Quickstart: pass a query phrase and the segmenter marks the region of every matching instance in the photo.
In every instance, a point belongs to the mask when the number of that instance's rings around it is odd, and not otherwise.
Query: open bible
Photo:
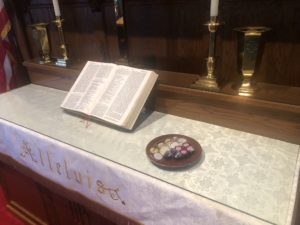
[[[77,79],[61,105],[63,109],[69,110],[87,115],[126,129],[132,129],[150,93],[156,82],[158,75],[151,71],[113,64],[88,61],[79,75]]]

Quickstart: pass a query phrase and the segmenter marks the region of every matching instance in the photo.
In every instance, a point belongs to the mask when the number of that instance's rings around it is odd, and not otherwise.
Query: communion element
[[[244,96],[252,96],[254,92],[255,86],[252,79],[254,74],[257,61],[260,44],[260,40],[263,33],[270,30],[270,28],[264,27],[243,27],[234,29],[242,34],[239,43],[239,48],[238,46],[239,52],[238,62],[240,73],[242,74],[243,80],[238,92],[239,95]]]
[[[173,159],[179,160],[180,159],[186,158],[192,154],[195,150],[195,148],[189,143],[187,139],[174,136],[175,137],[165,139],[164,141],[159,143],[155,146],[150,148],[150,152],[155,160],[160,160],[164,159],[168,160]]]
[[[55,24],[58,30],[59,40],[59,47],[61,51],[61,54],[62,58],[57,58],[56,62],[55,64],[59,66],[66,67],[69,61],[68,54],[65,42],[63,30],[62,25],[63,19],[61,19],[61,17],[56,15],[56,19],[53,21]]]
[[[49,63],[51,62],[50,57],[50,47],[48,38],[48,34],[47,27],[48,23],[36,23],[38,24],[33,24],[29,26],[32,28],[32,32],[33,38],[39,54],[39,63],[42,64]]]

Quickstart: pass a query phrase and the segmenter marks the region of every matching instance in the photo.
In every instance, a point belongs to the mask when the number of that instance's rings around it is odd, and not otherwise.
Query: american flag
[[[15,87],[16,83],[15,81],[15,77],[13,71],[13,66],[15,62],[14,58],[11,52],[8,36],[11,26],[6,12],[3,0],[0,0],[0,30],[1,34],[0,47],[0,93],[7,91]]]

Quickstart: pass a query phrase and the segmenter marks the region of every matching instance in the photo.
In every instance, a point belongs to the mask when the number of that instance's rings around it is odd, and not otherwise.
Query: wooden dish
[[[199,161],[201,157],[202,149],[199,143],[195,140],[189,137],[183,135],[177,134],[169,134],[167,135],[163,135],[156,138],[149,142],[146,148],[146,153],[151,162],[155,165],[161,168],[166,169],[181,169],[189,167],[195,164]],[[181,152],[186,153],[181,155]],[[184,152],[187,151],[187,153]]]

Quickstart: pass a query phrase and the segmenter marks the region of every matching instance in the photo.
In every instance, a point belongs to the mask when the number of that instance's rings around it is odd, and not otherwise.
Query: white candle
[[[59,5],[58,0],[52,0],[53,5],[55,14],[55,16],[60,16],[61,15]]]
[[[211,0],[211,1],[210,16],[213,17],[219,16],[218,15],[218,10],[219,0]]]

